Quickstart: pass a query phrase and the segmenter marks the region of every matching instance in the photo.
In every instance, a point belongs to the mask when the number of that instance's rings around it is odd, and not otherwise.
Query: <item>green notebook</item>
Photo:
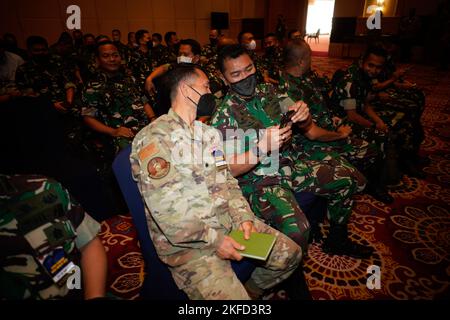
[[[250,240],[245,240],[243,231],[235,230],[230,232],[229,236],[239,243],[245,246],[245,251],[237,250],[242,256],[246,257],[266,261],[274,245],[277,236],[271,234],[257,233],[251,233]]]

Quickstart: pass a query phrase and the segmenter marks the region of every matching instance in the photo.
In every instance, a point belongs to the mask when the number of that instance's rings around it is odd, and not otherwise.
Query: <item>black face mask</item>
[[[213,46],[217,46],[218,42],[218,39],[213,38],[209,38],[210,44]]]
[[[190,88],[200,95],[200,99],[199,99],[198,103],[196,103],[191,99],[188,97],[189,100],[197,106],[197,117],[207,116],[211,116],[216,106],[215,96],[211,93],[201,94],[195,89],[193,87],[189,86]]]
[[[249,97],[253,95],[254,95],[256,87],[256,73],[253,73],[246,78],[234,83],[230,84],[231,89],[240,95],[245,97]]]
[[[275,53],[275,47],[273,46],[269,46],[271,47],[266,47],[265,52],[265,54],[269,56],[273,56]]]
[[[153,47],[153,42],[151,41],[147,41],[147,43],[146,44],[148,49],[152,49]]]
[[[33,59],[37,64],[42,65],[47,65],[49,63],[50,57],[48,54],[43,54],[45,55],[35,55],[34,54]]]

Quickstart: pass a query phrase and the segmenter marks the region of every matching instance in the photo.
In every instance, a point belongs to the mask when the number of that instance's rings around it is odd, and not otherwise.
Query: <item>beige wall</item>
[[[135,31],[141,28],[147,29],[151,32],[158,32],[162,34],[171,30],[176,31],[180,38],[195,38],[203,44],[207,42],[210,23],[210,11],[229,12],[230,16],[230,30],[224,32],[234,37],[240,32],[242,18],[264,18],[266,14],[266,1],[260,0],[33,0],[1,0],[0,5],[0,33],[11,32],[17,35],[21,47],[23,46],[25,38],[30,35],[43,35],[48,39],[50,44],[55,42],[62,31],[66,30],[66,20],[69,15],[65,13],[68,6],[74,4],[81,7],[81,30],[85,32],[110,35],[113,28],[119,28],[122,32],[122,41],[126,43],[126,34],[130,31]]]

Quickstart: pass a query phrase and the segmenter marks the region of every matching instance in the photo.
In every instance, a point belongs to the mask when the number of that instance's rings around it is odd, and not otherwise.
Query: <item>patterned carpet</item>
[[[423,169],[428,175],[425,180],[404,177],[402,183],[391,190],[396,202],[389,207],[365,195],[356,197],[356,205],[350,223],[353,240],[363,244],[370,244],[376,251],[371,259],[359,260],[346,257],[331,257],[323,253],[318,244],[312,245],[305,260],[305,270],[308,283],[314,299],[352,300],[357,299],[450,299],[450,125],[450,74],[436,71],[433,67],[416,65],[411,72],[414,76],[414,81],[425,91],[427,99],[425,112],[422,119],[426,132],[426,138],[421,149],[422,155],[427,155],[431,160],[431,164]],[[112,294],[125,299],[137,299],[143,276],[143,261],[131,218],[127,216],[117,216],[102,224],[101,238],[107,250],[109,262],[109,289]],[[313,57],[313,67],[320,73],[331,77],[335,70],[350,64],[350,60],[320,57]],[[372,265],[379,265],[381,273],[381,289],[369,290],[366,285],[368,277],[367,268]],[[285,298],[284,291],[279,291],[264,298],[277,300]],[[329,226],[323,225],[324,231]]]

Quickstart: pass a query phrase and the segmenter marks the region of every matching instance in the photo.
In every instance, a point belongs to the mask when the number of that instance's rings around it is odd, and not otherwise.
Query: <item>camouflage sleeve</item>
[[[230,215],[235,225],[238,226],[245,221],[254,221],[254,214],[251,209],[247,201],[243,195],[237,180],[232,176],[231,172],[227,172],[227,182],[228,188],[230,195],[229,205],[230,211]]]
[[[95,238],[99,232],[101,228],[100,224],[89,215],[86,212],[83,219],[79,225],[76,229],[77,234],[76,243],[77,248],[81,249],[82,248]]]
[[[237,126],[233,125],[233,119],[231,113],[231,107],[232,101],[227,97],[225,97],[222,102],[217,108],[211,118],[211,126],[214,127],[220,131],[224,140],[225,140],[227,136],[226,133],[227,129],[237,129]]]
[[[354,88],[354,84],[350,76],[346,75],[336,86],[335,91],[336,97],[339,102],[339,106],[343,108],[346,111],[352,110],[356,110],[357,106],[357,102]]]
[[[22,94],[26,95],[32,93],[33,89],[31,84],[28,80],[26,74],[25,64],[17,68],[15,78],[16,76],[16,80],[15,80],[17,88],[21,91]]]
[[[137,182],[145,203],[150,212],[151,218],[171,244],[182,247],[200,249],[215,248],[220,244],[224,236],[223,232],[215,229],[205,222],[211,218],[213,211],[213,204],[206,185],[200,177],[195,177],[184,165],[174,164],[171,160],[171,153],[164,141],[153,136],[144,130],[142,135],[136,136],[132,146],[132,152],[130,157],[134,178]],[[145,134],[151,138],[141,137]]]
[[[69,192],[58,182],[49,178],[46,182],[46,188],[54,190],[58,194],[64,209],[67,210],[66,215],[71,222],[76,231],[77,235],[75,243],[79,250],[96,237],[100,229],[100,224],[87,214],[78,202],[72,198]]]
[[[99,91],[92,82],[89,82],[84,90],[83,89],[81,101],[82,105],[81,110],[81,115],[84,116],[88,116],[96,118],[98,114],[98,107],[100,100],[100,93]]]

